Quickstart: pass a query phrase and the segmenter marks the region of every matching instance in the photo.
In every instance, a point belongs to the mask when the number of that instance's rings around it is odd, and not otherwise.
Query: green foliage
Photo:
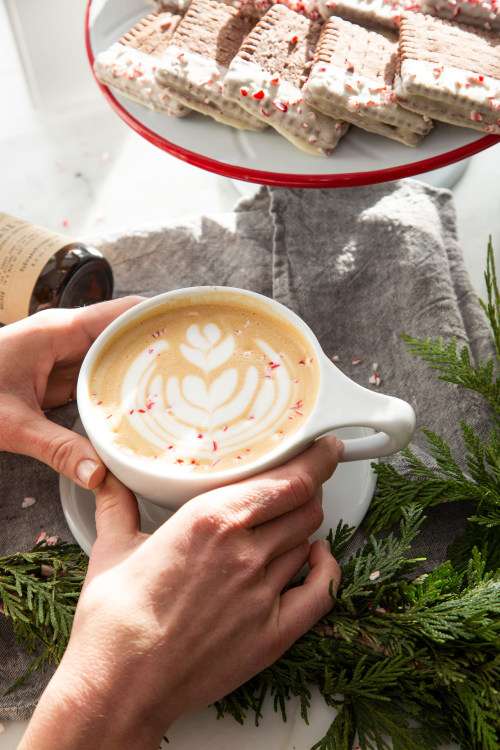
[[[303,717],[307,720],[312,685],[316,686],[328,706],[332,707],[332,723],[327,733],[314,746],[313,750],[351,750],[355,743],[365,750],[436,750],[446,741],[456,741],[463,748],[498,750],[500,723],[500,651],[500,573],[488,572],[479,551],[474,549],[467,571],[459,571],[448,561],[428,575],[410,578],[420,559],[411,556],[412,545],[423,519],[420,506],[414,504],[404,510],[398,533],[391,533],[382,541],[373,537],[350,558],[341,561],[343,579],[332,611],[290,648],[277,662],[216,705],[219,715],[230,714],[242,722],[250,712],[259,720],[265,695],[270,693],[277,709],[286,717],[286,704],[293,696],[301,701]],[[340,527],[331,539],[332,548],[336,547],[344,530]]]
[[[12,619],[17,641],[24,644],[31,654],[36,654],[25,673],[6,691],[8,693],[27,680],[35,669],[45,669],[46,665],[59,663],[68,642],[76,606],[87,567],[87,558],[78,545],[62,543],[48,547],[42,542],[34,547],[30,552],[16,553],[0,559],[0,600],[5,615]]]

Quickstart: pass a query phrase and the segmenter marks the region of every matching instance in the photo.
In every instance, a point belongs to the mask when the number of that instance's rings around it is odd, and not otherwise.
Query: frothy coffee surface
[[[314,406],[318,388],[318,367],[309,344],[297,329],[258,306],[235,302],[207,302],[205,297],[200,304],[185,299],[170,303],[128,326],[110,342],[95,364],[89,386],[91,400],[114,444],[126,453],[175,466],[181,471],[219,471],[250,463],[271,450],[302,426]]]

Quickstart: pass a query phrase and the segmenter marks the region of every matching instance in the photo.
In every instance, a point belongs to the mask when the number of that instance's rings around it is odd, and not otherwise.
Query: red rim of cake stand
[[[131,129],[155,146],[188,163],[205,170],[230,178],[253,183],[286,187],[300,187],[319,188],[360,186],[379,183],[409,177],[428,172],[453,164],[476,154],[500,142],[500,136],[487,135],[469,144],[439,155],[409,164],[365,172],[330,174],[295,174],[270,172],[235,166],[210,158],[176,145],[158,134],[133,117],[105,86],[98,81],[94,74],[96,82],[111,107]],[[85,23],[85,41],[88,58],[93,73],[94,56],[90,40],[89,16],[92,0],[88,1]]]

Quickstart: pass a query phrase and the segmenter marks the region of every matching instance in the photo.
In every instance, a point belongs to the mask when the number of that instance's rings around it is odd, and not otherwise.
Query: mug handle
[[[341,461],[346,462],[367,459],[373,459],[393,454],[406,447],[414,435],[416,419],[412,406],[401,399],[372,391],[356,383],[346,376],[332,363],[327,359],[329,371],[325,381],[326,392],[320,400],[321,414],[321,428],[317,435],[339,428],[356,426],[374,428],[375,434],[364,437],[343,440],[345,447]],[[337,396],[341,389],[342,399]]]

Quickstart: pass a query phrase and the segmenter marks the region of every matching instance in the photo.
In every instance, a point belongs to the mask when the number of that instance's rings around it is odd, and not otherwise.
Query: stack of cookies
[[[168,11],[151,13],[139,22],[117,42],[96,57],[94,64],[94,72],[99,81],[127,97],[151,109],[178,117],[187,115],[190,110],[166,91],[156,80],[156,68],[160,58],[167,47],[182,17],[181,15]]]
[[[409,146],[416,146],[433,126],[430,118],[410,111],[401,106],[396,99],[393,87],[398,59],[398,43],[386,36],[332,15],[324,25],[308,80],[304,88],[306,100],[326,114],[349,122],[369,131],[389,137]]]
[[[350,124],[415,147],[432,129],[433,119],[500,135],[500,17],[497,0],[351,0],[156,0],[158,10],[146,16],[120,40],[95,58],[95,76],[104,84],[150,108],[173,116],[184,116],[194,110],[234,127],[258,131],[270,126],[301,149],[319,155],[328,155],[336,148]],[[468,23],[447,20],[450,15]]]
[[[397,99],[403,107],[434,119],[500,135],[500,34],[421,14],[410,13],[402,15],[399,41],[400,51],[395,87]]]
[[[321,31],[321,24],[295,12],[280,4],[269,9],[245,40],[230,65],[224,83],[224,93],[255,117],[270,125],[289,140],[304,150],[322,155],[329,155],[347,129],[347,124],[335,116],[325,115],[304,98],[302,90],[308,75]]]

